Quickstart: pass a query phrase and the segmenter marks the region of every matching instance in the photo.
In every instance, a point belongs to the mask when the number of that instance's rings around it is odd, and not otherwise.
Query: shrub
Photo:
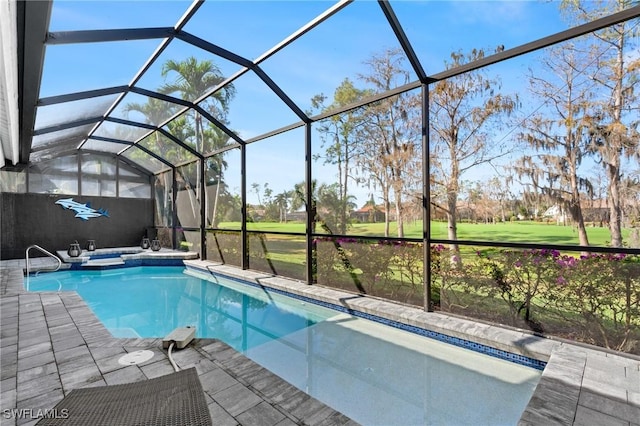
[[[442,308],[448,311],[531,329],[536,332],[558,336],[636,354],[640,353],[640,257],[614,254],[593,254],[577,257],[546,250],[505,250],[490,254],[478,252],[474,260],[455,267],[440,264],[436,272],[440,287]]]

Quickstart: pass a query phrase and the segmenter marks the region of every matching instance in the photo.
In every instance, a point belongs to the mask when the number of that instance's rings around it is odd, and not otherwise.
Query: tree
[[[219,195],[222,201],[220,210],[222,210],[220,214],[223,221],[234,222],[242,222],[242,200],[239,194],[233,194],[228,191],[223,194]]]
[[[448,239],[456,241],[457,237],[457,204],[460,191],[461,178],[466,171],[479,165],[490,163],[499,156],[505,155],[505,151],[497,152],[490,132],[499,128],[501,118],[510,115],[517,107],[517,98],[499,93],[501,87],[499,79],[487,77],[483,70],[464,73],[435,83],[430,93],[430,138],[432,166],[437,176],[435,184],[442,187],[446,195],[446,213],[448,225]],[[451,54],[452,61],[446,64],[448,70],[484,58],[484,51],[474,49],[467,55],[457,52]],[[451,249],[456,253],[459,249],[457,244],[452,244]]]
[[[218,203],[221,195],[225,195],[227,192],[227,186],[223,179],[223,171],[227,168],[228,164],[224,159],[224,155],[228,152],[226,152],[206,158],[205,168],[207,173],[205,181],[205,187],[208,188],[215,186],[213,210],[210,217],[207,217],[210,226],[215,227],[218,222]],[[210,195],[207,193],[207,200]]]
[[[541,181],[549,184],[538,187],[553,203],[559,205],[567,213],[578,230],[579,244],[583,246],[589,245],[581,204],[581,190],[589,196],[593,195],[593,188],[589,180],[580,176],[578,170],[581,164],[586,146],[586,140],[582,121],[592,102],[591,97],[593,83],[583,71],[589,64],[590,58],[574,41],[547,50],[546,55],[541,61],[543,72],[530,70],[529,87],[534,96],[542,100],[549,109],[540,109],[525,121],[526,130],[519,137],[527,146],[535,149],[538,154],[534,157],[528,156],[523,157],[515,168],[520,177],[527,176],[538,186]],[[547,179],[539,179],[540,175]]]
[[[532,215],[534,219],[538,219],[544,208],[545,201],[548,197],[542,194],[540,181],[544,178],[540,169],[532,166],[533,162],[532,157],[523,157],[517,161],[513,169],[517,177],[521,178],[524,173],[520,173],[520,169],[527,170],[526,176],[527,180],[525,181],[518,179],[518,183],[523,187],[522,196],[523,207],[527,216]]]
[[[362,109],[355,109],[338,115],[334,115],[320,123],[318,127],[322,143],[321,147],[325,149],[324,156],[317,155],[316,158],[324,158],[324,164],[336,165],[338,170],[339,211],[338,232],[342,234],[346,233],[348,221],[348,196],[349,181],[358,179],[354,176],[355,169],[351,166],[357,154],[358,135],[357,128],[363,124]],[[333,102],[327,106],[323,105],[327,98],[322,94],[312,97],[312,107],[324,113],[359,101],[366,96],[368,91],[357,89],[347,77],[335,91]]]
[[[494,203],[497,204],[497,208],[499,211],[500,220],[503,222],[507,221],[506,211],[507,207],[506,204],[511,199],[511,195],[508,183],[508,180],[497,177],[492,177],[484,186],[489,196],[488,198]],[[497,212],[493,211],[495,217],[497,216]]]
[[[340,200],[339,183],[317,185],[315,178],[311,183],[311,205],[310,209],[312,216],[312,227],[311,232],[315,234],[316,228],[316,223],[319,223],[322,229],[330,234],[335,234],[340,220],[342,205],[342,200]],[[305,182],[300,182],[294,185],[294,189],[291,192],[291,209],[296,210],[304,206],[306,209],[306,186]],[[347,203],[347,209],[353,209],[356,207],[353,196],[348,196]]]
[[[124,108],[125,113],[136,112],[142,114],[145,118],[145,122],[157,126],[164,122],[167,119],[177,110],[177,105],[154,98],[148,98],[147,102],[143,104],[137,103],[127,103]]]
[[[461,184],[461,193],[465,194],[467,209],[470,213],[469,220],[476,222],[478,215],[483,216],[485,224],[489,222],[489,209],[487,205],[489,200],[483,196],[483,187],[481,181],[476,181],[474,186],[471,182],[463,181]]]
[[[136,112],[144,116],[145,123],[157,126],[161,124],[173,114],[177,109],[177,105],[162,101],[155,98],[148,98],[147,102],[143,104],[137,103],[129,103],[125,105],[124,112],[128,114],[132,112]],[[156,131],[153,135],[152,143],[146,145],[150,150],[169,162],[173,164],[179,161],[179,148],[173,141],[167,141],[164,135]],[[157,208],[170,208],[171,192],[167,187],[162,192],[162,205]],[[183,123],[180,119],[170,122],[168,125],[170,129],[181,126]],[[169,212],[161,210],[160,214],[169,218]],[[143,155],[142,152],[134,151],[134,155]],[[122,127],[116,127],[116,132]],[[121,139],[129,140],[126,136]],[[194,209],[193,202],[192,203],[192,209]]]
[[[284,191],[274,196],[274,201],[278,207],[279,213],[279,221],[285,223],[287,222],[287,215],[293,194],[293,191]]]
[[[260,183],[255,182],[251,184],[251,186],[252,192],[255,193],[256,197],[257,197],[258,203],[254,208],[260,211],[260,217],[264,217],[264,213],[266,210],[265,205],[263,202]],[[268,183],[265,183],[264,186],[265,192],[268,188]]]
[[[640,248],[640,230],[638,227],[638,223],[640,223],[640,183],[639,179],[640,175],[640,171],[636,171],[635,176],[631,176],[624,179],[621,184],[622,188],[622,197],[625,201],[626,208],[624,213],[628,221],[632,226],[631,236],[628,246],[635,248]]]
[[[209,60],[198,61],[195,57],[190,57],[180,62],[169,60],[163,64],[162,75],[165,79],[170,75],[175,76],[174,80],[166,83],[159,89],[161,93],[170,94],[178,93],[184,100],[194,102],[210,92],[224,82],[225,78],[218,66]],[[224,146],[229,137],[221,130],[210,123],[204,127],[202,115],[196,110],[192,109],[187,112],[186,117],[193,117],[195,141],[192,145],[198,153],[203,154]],[[215,92],[205,100],[199,103],[201,107],[223,124],[227,124],[227,114],[229,105],[235,94],[235,87],[230,83]],[[214,167],[218,182],[222,181],[223,173],[223,165],[219,162],[208,162],[209,165]],[[214,201],[214,215],[210,224],[215,223],[216,219],[219,192],[217,189]],[[201,181],[198,168],[197,182]],[[200,196],[196,193],[196,198]],[[204,211],[208,211],[207,206]]]
[[[340,192],[340,187],[337,182],[332,184],[322,184],[317,188],[316,197],[318,209],[317,213],[318,218],[322,225],[324,230],[332,234],[339,233],[335,231],[343,230],[343,225],[346,230],[346,223],[342,222],[344,219],[343,213],[345,209],[351,211],[357,206],[354,202],[355,197],[347,195],[347,199],[342,199],[342,195]]]
[[[170,75],[174,75],[175,79],[171,82],[166,83],[160,88],[160,92],[168,94],[178,93],[185,100],[193,102],[210,92],[225,80],[218,66],[209,60],[198,61],[195,57],[190,57],[180,62],[169,60],[162,65],[162,76],[166,78]],[[218,90],[200,104],[200,106],[221,122],[225,123],[229,105],[235,94],[235,89],[232,84],[228,84]],[[205,152],[204,140],[205,142],[204,128],[201,114],[194,109],[188,113],[193,114],[195,127],[196,144],[194,148],[201,153]]]
[[[421,179],[421,118],[420,96],[413,93],[404,93],[369,104],[364,112],[366,123],[359,128],[361,145],[357,157],[357,163],[363,172],[369,176],[371,184],[380,187],[385,211],[385,236],[389,236],[390,211],[392,202],[395,208],[398,237],[404,237],[404,200],[416,195],[414,188]],[[366,83],[372,86],[375,93],[383,93],[408,83],[410,76],[403,66],[405,58],[400,49],[390,49],[379,55],[374,55],[364,63],[369,67],[369,73],[358,76]]]
[[[143,104],[137,103],[129,103],[125,105],[124,112],[128,114],[132,112],[136,112],[144,116],[145,123],[158,126],[175,113],[177,109],[177,105],[159,100],[155,98],[148,98],[147,102]],[[152,150],[168,161],[173,162],[177,159],[176,147],[174,143],[168,145],[160,142],[162,135],[158,132],[154,132],[154,139],[157,150]],[[168,124],[171,126],[176,124],[172,123]]]
[[[591,115],[584,120],[591,137],[589,148],[604,168],[608,182],[607,187],[609,210],[609,226],[612,247],[622,247],[622,223],[623,207],[621,194],[623,174],[623,157],[638,157],[639,137],[638,132],[639,118],[638,92],[637,88],[640,74],[640,59],[636,53],[639,31],[636,21],[625,21],[611,26],[592,34],[595,59],[593,69],[590,76],[599,86],[600,101],[595,104]],[[621,11],[632,6],[636,2],[629,0],[600,0],[596,1],[564,0],[561,4],[562,9],[570,18],[580,22],[587,22],[608,14]]]

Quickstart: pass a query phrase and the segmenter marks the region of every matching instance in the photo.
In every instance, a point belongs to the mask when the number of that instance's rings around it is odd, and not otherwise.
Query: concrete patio
[[[23,288],[23,262],[1,262],[1,391],[2,425],[36,424],[36,420],[20,409],[50,409],[73,388],[116,384],[153,378],[174,371],[158,339],[114,339],[75,292],[45,293],[26,293]],[[366,297],[358,297],[326,288],[305,285],[278,277],[200,261],[185,261],[192,266],[204,268],[330,303],[341,304],[360,311],[499,348],[547,362],[542,378],[518,424],[525,425],[557,424],[562,425],[640,425],[640,361],[633,357],[533,336],[519,332],[434,313],[429,313]],[[297,424],[320,425],[355,424],[352,420],[300,391],[219,341],[199,339],[185,350],[175,352],[174,357],[180,368],[196,367],[207,398],[212,419],[216,425],[278,425]],[[123,366],[116,362],[121,355],[141,349],[151,349],[156,355],[150,360],[139,365]],[[20,412],[28,418],[15,419]]]

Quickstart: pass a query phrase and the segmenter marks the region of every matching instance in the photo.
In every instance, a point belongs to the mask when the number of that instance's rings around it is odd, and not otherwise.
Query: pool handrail
[[[48,256],[56,260],[58,264],[52,272],[58,271],[62,265],[61,260],[56,256],[50,252],[40,246],[36,244],[33,244],[28,247],[25,252],[26,272],[26,276],[28,277],[30,273],[29,268],[29,251],[33,248],[37,249]],[[39,270],[36,274],[40,272]]]

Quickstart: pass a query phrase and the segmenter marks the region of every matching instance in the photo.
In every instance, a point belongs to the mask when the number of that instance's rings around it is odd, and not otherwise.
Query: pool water
[[[177,327],[191,325],[196,327],[196,336],[220,339],[302,390],[364,425],[416,425],[431,424],[454,425],[512,425],[517,423],[539,381],[541,371],[424,337],[365,319],[359,318],[207,273],[188,271],[181,267],[136,267],[116,270],[55,272],[28,278],[28,291],[77,291],[97,316],[115,337],[164,337]]]
[[[43,274],[28,279],[29,291],[75,291],[79,294],[114,337],[123,338],[131,337],[160,338],[164,337],[177,327],[196,326],[196,337],[220,339],[240,352],[270,340],[276,339],[334,315],[332,311],[321,308],[308,311],[295,312],[290,306],[292,300],[280,295],[269,295],[265,292],[251,289],[254,297],[185,273],[185,267],[138,267],[103,270],[72,271]]]

